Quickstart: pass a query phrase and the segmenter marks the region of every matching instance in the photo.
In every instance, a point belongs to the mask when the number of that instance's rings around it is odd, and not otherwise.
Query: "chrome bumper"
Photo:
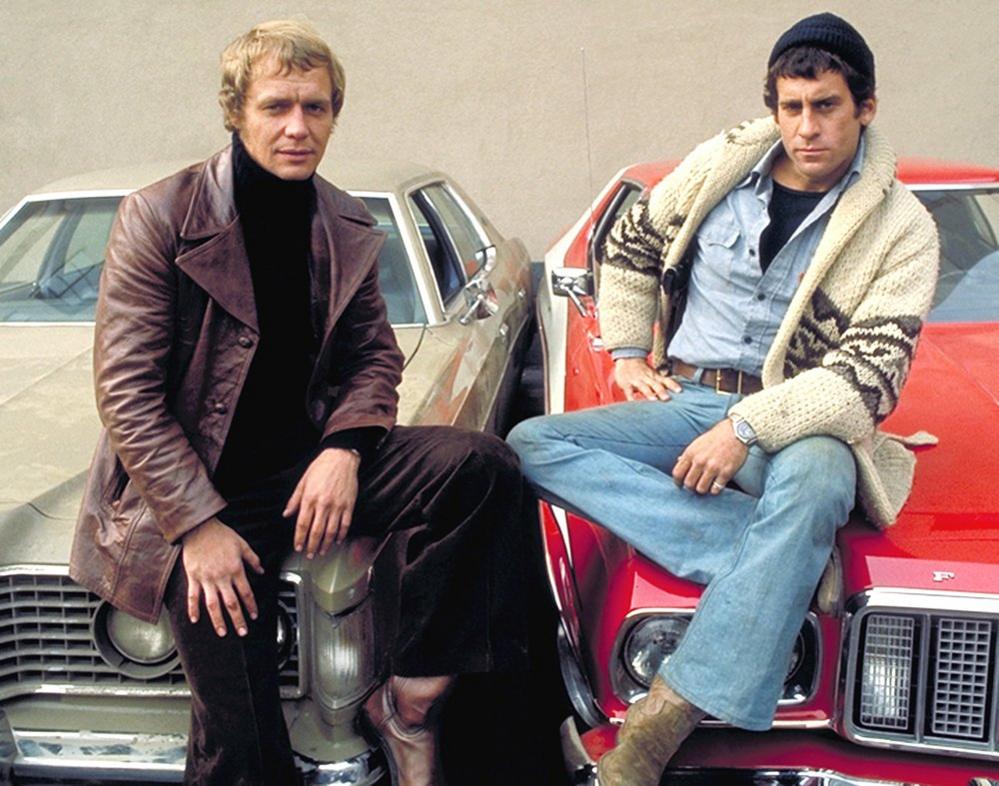
[[[818,786],[915,786],[911,782],[878,780],[857,777],[829,770],[797,768],[787,769],[737,769],[680,767],[668,769],[661,782],[673,786],[716,786],[721,783],[731,786]],[[569,717],[561,726],[562,753],[573,786],[599,786],[596,776],[596,768],[586,751],[581,740],[573,718]],[[999,786],[995,781],[983,778],[972,780],[968,786]]]
[[[178,783],[182,781],[186,754],[186,739],[183,735],[153,734],[114,734],[90,732],[61,732],[23,731],[11,728],[4,713],[0,709],[0,786],[5,786],[20,779],[58,779],[62,782],[83,781],[92,782],[139,781],[147,783]],[[374,749],[348,760],[328,763],[313,762],[295,757],[306,786],[372,786],[382,778],[385,771],[381,754]]]

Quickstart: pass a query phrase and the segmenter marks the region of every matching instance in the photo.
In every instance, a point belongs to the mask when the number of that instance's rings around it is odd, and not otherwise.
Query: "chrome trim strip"
[[[914,192],[929,191],[966,191],[970,190],[983,191],[999,191],[999,182],[992,181],[977,183],[957,183],[943,184],[923,183],[913,184],[903,183],[909,190]]]
[[[186,736],[165,734],[124,734],[85,732],[16,731],[11,732],[15,747],[7,762],[13,773],[20,777],[67,778],[74,781],[130,778],[144,782],[164,782],[177,783],[182,780],[186,756]],[[349,786],[372,786],[384,776],[380,754],[371,749],[351,758],[343,761],[318,763],[296,756],[297,763],[307,784],[337,784]],[[0,729],[5,722],[0,710]],[[0,768],[5,760],[0,757]],[[5,752],[0,746],[0,756]]]
[[[975,593],[884,587],[880,587],[856,594],[847,601],[847,609],[852,613],[870,605],[886,608],[899,608],[913,611],[975,613],[995,615],[999,613],[999,594]]]
[[[554,518],[566,551],[567,557],[570,567],[574,568],[574,559],[572,551],[571,540],[567,520],[567,514],[566,510],[552,503],[549,503]]]
[[[39,575],[49,575],[65,577],[69,576],[69,570],[67,565],[46,565],[42,564],[34,565],[26,565],[17,564],[0,567],[0,578],[10,575],[26,574]]]
[[[581,719],[591,727],[596,727],[610,720],[596,701],[592,688],[583,670],[582,664],[570,640],[563,621],[559,626],[557,632],[557,647],[560,670],[564,687],[574,709]]]
[[[999,730],[997,724],[999,697],[999,669],[995,669],[991,687],[992,711],[988,742],[980,742],[930,736],[932,743],[925,742],[925,708],[929,682],[930,616],[944,614],[988,616],[999,629],[999,595],[900,588],[877,588],[858,593],[847,600],[844,623],[842,656],[846,662],[841,669],[839,701],[844,737],[852,742],[882,749],[913,751],[994,761],[999,759]],[[921,617],[916,713],[912,732],[898,733],[889,731],[877,732],[858,728],[853,721],[854,701],[853,697],[859,658],[860,624],[868,614],[880,610],[910,614]]]

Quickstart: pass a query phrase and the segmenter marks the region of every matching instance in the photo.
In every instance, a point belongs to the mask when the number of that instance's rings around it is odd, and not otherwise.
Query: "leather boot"
[[[683,741],[704,717],[705,713],[675,693],[658,675],[653,681],[648,694],[630,707],[617,737],[617,745],[600,759],[597,765],[598,786],[657,786],[668,762]]]
[[[365,701],[362,715],[370,731],[380,744],[386,757],[394,786],[444,786],[443,774],[439,758],[437,736],[439,716],[443,698],[452,682],[453,677],[405,678],[392,676]]]

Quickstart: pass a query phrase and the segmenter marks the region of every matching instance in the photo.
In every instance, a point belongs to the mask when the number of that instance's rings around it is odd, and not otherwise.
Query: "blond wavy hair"
[[[230,131],[236,130],[243,110],[247,92],[254,74],[254,68],[262,60],[274,58],[284,74],[293,70],[302,71],[324,67],[329,75],[331,86],[331,106],[334,125],[343,105],[345,89],[345,74],[342,64],[310,24],[300,20],[275,20],[259,24],[234,40],[223,51],[221,57],[221,85],[219,101],[223,111],[225,128]]]

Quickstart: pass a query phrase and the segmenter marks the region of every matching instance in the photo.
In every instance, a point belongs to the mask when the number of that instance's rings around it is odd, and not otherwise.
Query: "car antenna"
[[[594,181],[593,176],[592,150],[590,128],[590,116],[588,98],[588,79],[585,47],[580,47],[582,92],[583,99],[584,121],[589,197],[588,201],[591,230],[592,233],[594,215],[593,206]]]

